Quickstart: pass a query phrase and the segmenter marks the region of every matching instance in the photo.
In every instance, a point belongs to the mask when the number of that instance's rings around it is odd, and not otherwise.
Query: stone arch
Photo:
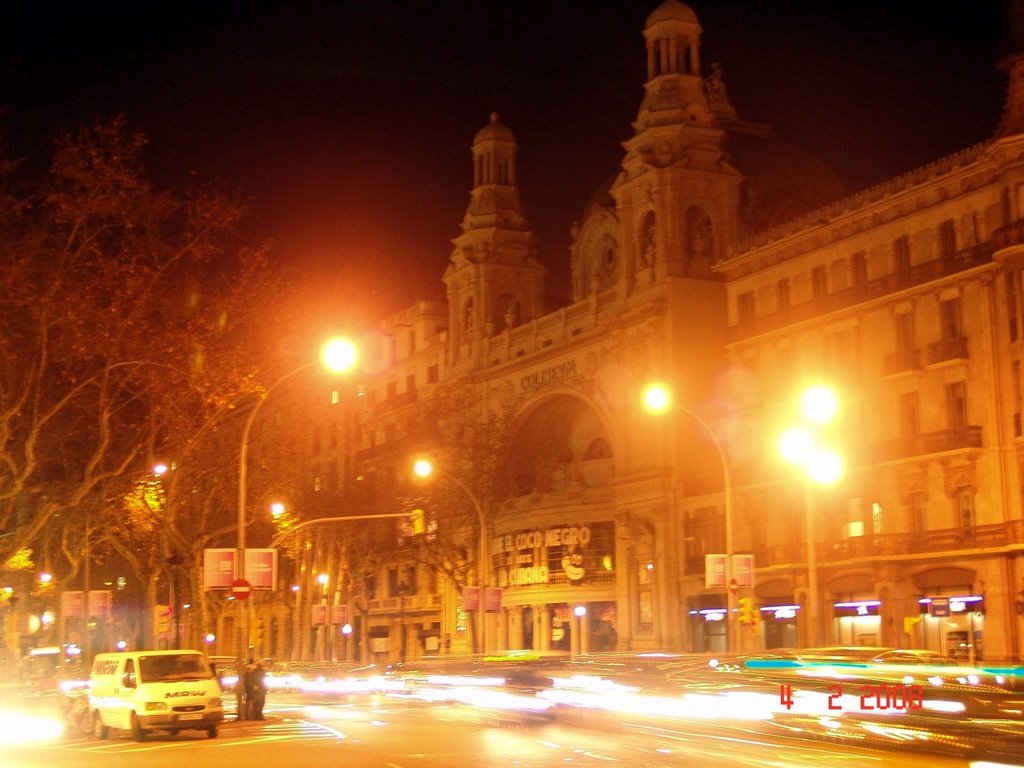
[[[687,274],[692,277],[708,277],[711,273],[711,267],[714,261],[714,236],[711,218],[703,208],[693,204],[685,210],[683,220],[683,229],[685,241],[686,266]]]
[[[493,319],[494,328],[500,331],[517,327],[522,323],[522,319],[521,304],[514,294],[506,292],[499,295],[494,305],[494,311],[495,315]]]
[[[611,482],[614,457],[612,436],[603,416],[593,403],[576,393],[561,391],[548,394],[531,404],[518,418],[509,440],[507,459],[513,495],[561,491],[572,486],[594,487],[605,486]]]
[[[641,217],[638,233],[637,270],[653,267],[656,255],[656,218],[653,210],[647,210]]]

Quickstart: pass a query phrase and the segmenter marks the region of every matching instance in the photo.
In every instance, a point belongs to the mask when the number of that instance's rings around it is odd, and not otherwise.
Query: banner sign
[[[329,606],[322,604],[315,604],[310,607],[311,617],[311,624],[314,626],[322,626],[327,624]]]
[[[205,590],[230,590],[235,579],[235,562],[236,548],[206,548],[204,552],[203,583]],[[277,579],[277,550],[273,548],[246,548],[245,553],[245,573],[243,577],[250,584],[253,591],[266,591],[274,589]]]
[[[203,585],[206,590],[230,589],[235,578],[235,568],[234,563],[236,550],[231,548],[206,548],[204,552]]]
[[[750,554],[733,554],[732,559],[731,579],[735,581],[734,588],[754,588],[754,556]],[[728,586],[726,582],[726,554],[705,554],[705,570],[706,588],[713,588],[724,589]]]
[[[462,604],[463,610],[470,611],[480,610],[481,590],[480,586],[465,586],[462,591]]]
[[[502,597],[502,589],[497,587],[487,587],[483,589],[484,612],[499,612],[501,607]]]
[[[339,604],[330,606],[330,624],[335,625],[343,625],[347,623],[347,605],[343,605]]]

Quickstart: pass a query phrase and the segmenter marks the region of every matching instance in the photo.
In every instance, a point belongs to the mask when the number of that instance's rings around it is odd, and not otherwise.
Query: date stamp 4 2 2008
[[[923,707],[924,694],[922,686],[918,685],[859,685],[859,711],[915,710]],[[834,683],[829,687],[828,709],[834,711],[844,711],[842,684]],[[780,687],[780,704],[789,710],[794,706],[793,687],[783,683]],[[852,698],[856,700],[855,693]]]

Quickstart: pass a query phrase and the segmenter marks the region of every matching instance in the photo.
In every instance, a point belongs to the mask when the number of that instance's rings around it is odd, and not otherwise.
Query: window
[[[411,330],[408,335],[409,349],[410,355],[416,351],[416,335],[414,330]]]
[[[867,270],[866,255],[863,251],[852,254],[851,261],[851,276],[854,287],[863,287],[867,282]]]
[[[898,276],[904,277],[908,276],[911,268],[909,238],[906,236],[901,236],[893,241],[894,263],[894,270]]]
[[[961,381],[948,384],[946,388],[947,398],[947,410],[949,426],[954,429],[963,429],[967,424],[966,387],[965,382]]]
[[[908,502],[909,510],[909,523],[910,531],[914,533],[919,533],[927,530],[927,506],[925,493],[912,493]]]
[[[427,372],[427,384],[436,384],[439,380],[439,366],[435,364],[428,367]]]
[[[919,409],[917,392],[908,392],[900,394],[898,404],[898,416],[899,434],[902,439],[909,439],[915,437],[919,432]]]
[[[871,506],[871,529],[873,535],[879,535],[883,532],[882,527],[882,508],[881,504],[877,502],[873,502]]]
[[[940,301],[940,316],[942,339],[946,340],[957,339],[962,337],[961,322],[960,300],[959,297],[952,298]]]
[[[811,274],[811,278],[812,298],[816,300],[824,298],[827,294],[827,268],[823,266],[817,266],[812,269]]]
[[[755,294],[751,291],[741,293],[737,296],[739,323],[747,323],[752,322],[755,318]]]
[[[1022,379],[1021,362],[1015,359],[1011,364],[1012,407],[1013,414],[1014,428],[1013,433],[1015,437],[1022,437],[1021,409],[1022,397]]]
[[[686,523],[686,531],[688,555],[692,557],[702,556],[710,553],[725,552],[725,533],[724,516],[717,507],[710,506],[688,511]]]
[[[397,392],[397,383],[393,381],[387,383],[386,387],[386,391],[385,400],[392,400],[396,398]]]
[[[653,617],[654,610],[652,593],[654,562],[649,560],[642,560],[637,563],[638,597],[638,613],[637,622],[639,631],[652,631],[654,622]]]
[[[913,312],[900,312],[894,318],[895,324],[896,350],[900,352],[912,351],[915,347],[915,340],[914,317]]]
[[[972,489],[968,486],[963,486],[956,489],[956,503],[957,523],[960,534],[964,538],[969,538],[973,537],[975,524],[974,514],[973,493]]]
[[[341,399],[340,392],[337,390],[332,390],[330,394],[330,403],[334,405],[339,404]]]
[[[859,338],[856,328],[847,328],[828,333],[824,338],[824,360],[826,369],[832,380],[851,382],[859,380]]]
[[[951,259],[955,257],[957,251],[956,244],[956,236],[954,222],[951,220],[945,220],[939,226],[939,243],[940,257],[943,259]]]
[[[1009,326],[1009,333],[1010,341],[1014,341],[1018,340],[1020,331],[1020,325],[1018,315],[1018,289],[1021,273],[1016,271],[1010,271],[1005,274],[1006,301]]]
[[[776,302],[778,310],[785,310],[791,307],[791,288],[789,279],[784,278],[777,281],[776,286]]]

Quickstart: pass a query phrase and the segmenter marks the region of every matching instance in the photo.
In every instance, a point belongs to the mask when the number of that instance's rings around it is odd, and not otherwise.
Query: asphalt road
[[[307,768],[311,766],[343,765],[347,768],[539,768],[543,766],[617,766],[636,768],[684,766],[688,768],[723,767],[781,768],[785,766],[827,768],[886,768],[928,766],[955,768],[972,765],[966,754],[945,756],[907,750],[857,747],[855,741],[831,743],[820,738],[804,739],[798,727],[765,729],[764,725],[675,719],[669,724],[654,719],[611,722],[581,715],[562,720],[530,722],[480,713],[467,707],[425,703],[380,696],[343,699],[293,694],[272,694],[266,722],[227,722],[215,740],[200,732],[186,732],[174,737],[157,734],[139,744],[126,733],[114,733],[106,740],[71,734],[53,741],[0,746],[0,765],[4,768],[218,768],[222,766],[253,768]]]

